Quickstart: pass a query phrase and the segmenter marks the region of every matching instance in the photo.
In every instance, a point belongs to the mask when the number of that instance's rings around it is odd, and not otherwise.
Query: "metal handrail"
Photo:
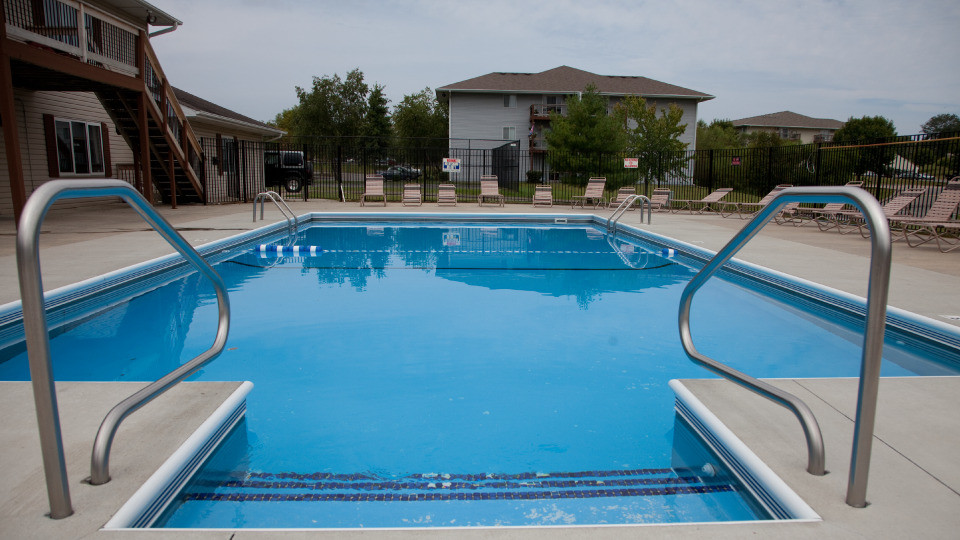
[[[808,472],[817,475],[825,474],[825,461],[822,436],[813,413],[799,398],[720,363],[698,352],[694,346],[689,324],[690,309],[694,293],[764,227],[781,208],[790,202],[805,203],[851,203],[859,208],[871,231],[871,254],[866,311],[866,324],[859,382],[857,410],[846,501],[849,506],[866,507],[866,491],[875,418],[882,350],[885,328],[891,257],[891,243],[889,226],[878,201],[867,192],[857,187],[786,188],[763,209],[691,280],[682,293],[679,312],[679,331],[684,350],[692,361],[791,410],[801,422],[808,444]]]
[[[49,333],[45,311],[39,254],[40,227],[49,208],[56,200],[87,197],[120,197],[190,263],[212,282],[216,291],[219,313],[217,333],[212,347],[186,364],[126,399],[112,409],[101,423],[93,448],[91,483],[100,484],[109,481],[108,462],[111,443],[119,423],[128,415],[220,354],[226,341],[229,329],[229,303],[226,286],[220,277],[200,255],[150,205],[130,184],[117,180],[56,180],[45,183],[34,192],[24,207],[18,227],[16,246],[24,329],[37,413],[43,463],[52,518],[59,519],[72,514],[54,382],[50,357]]]
[[[298,229],[298,224],[297,217],[284,200],[279,194],[273,191],[266,191],[258,194],[253,203],[253,222],[257,222],[257,214],[256,210],[257,202],[260,202],[260,219],[264,220],[264,202],[269,197],[281,212],[288,223],[288,231],[291,236],[296,236]]]
[[[640,222],[643,223],[643,207],[645,202],[647,209],[647,223],[650,224],[652,219],[652,203],[650,199],[643,195],[633,194],[626,197],[620,204],[615,211],[607,221],[607,232],[615,232],[618,221],[626,211],[635,201],[640,200]]]

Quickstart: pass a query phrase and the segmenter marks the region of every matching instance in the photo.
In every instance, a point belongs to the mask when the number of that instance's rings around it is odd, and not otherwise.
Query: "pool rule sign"
[[[460,173],[460,160],[456,158],[443,158],[442,169],[443,172],[454,173]]]

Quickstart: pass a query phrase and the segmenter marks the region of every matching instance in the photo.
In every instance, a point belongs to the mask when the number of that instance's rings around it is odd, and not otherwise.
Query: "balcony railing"
[[[67,53],[89,64],[134,75],[138,73],[136,58],[138,30],[86,4],[70,4],[56,0],[4,0],[7,22],[7,33],[11,38],[27,42],[34,42]]]
[[[566,115],[566,105],[560,104],[533,104],[531,107],[531,119],[549,119],[551,113],[556,113],[560,115]]]

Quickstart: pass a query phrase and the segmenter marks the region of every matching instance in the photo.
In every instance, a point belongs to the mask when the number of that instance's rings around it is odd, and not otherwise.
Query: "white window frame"
[[[104,139],[106,135],[103,131],[101,123],[66,118],[54,117],[54,126],[57,149],[57,166],[61,175],[87,176],[103,176],[105,172]],[[61,132],[63,128],[69,129],[70,139],[65,142],[61,137]],[[78,171],[78,156],[85,158],[85,170]],[[99,140],[92,138],[92,131],[99,135]],[[81,132],[82,138],[76,137],[78,128]],[[78,141],[83,143],[83,149],[77,146]]]
[[[518,129],[514,126],[504,126],[502,129],[502,140],[517,140],[516,133]]]
[[[503,98],[504,100],[504,108],[517,108],[517,94],[504,94]]]

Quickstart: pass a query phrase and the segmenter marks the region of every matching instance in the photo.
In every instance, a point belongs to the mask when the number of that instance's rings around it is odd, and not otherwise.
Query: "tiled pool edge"
[[[253,383],[245,381],[227,398],[127,501],[102,528],[111,530],[136,528],[140,529],[148,527],[158,518],[204,462],[216,449],[236,424],[244,418],[246,410],[246,397],[253,388]]]
[[[677,414],[687,421],[704,443],[708,445],[765,508],[778,520],[803,521],[822,521],[821,517],[761,460],[701,402],[693,394],[681,381],[674,379],[667,383],[677,396],[675,405]]]

